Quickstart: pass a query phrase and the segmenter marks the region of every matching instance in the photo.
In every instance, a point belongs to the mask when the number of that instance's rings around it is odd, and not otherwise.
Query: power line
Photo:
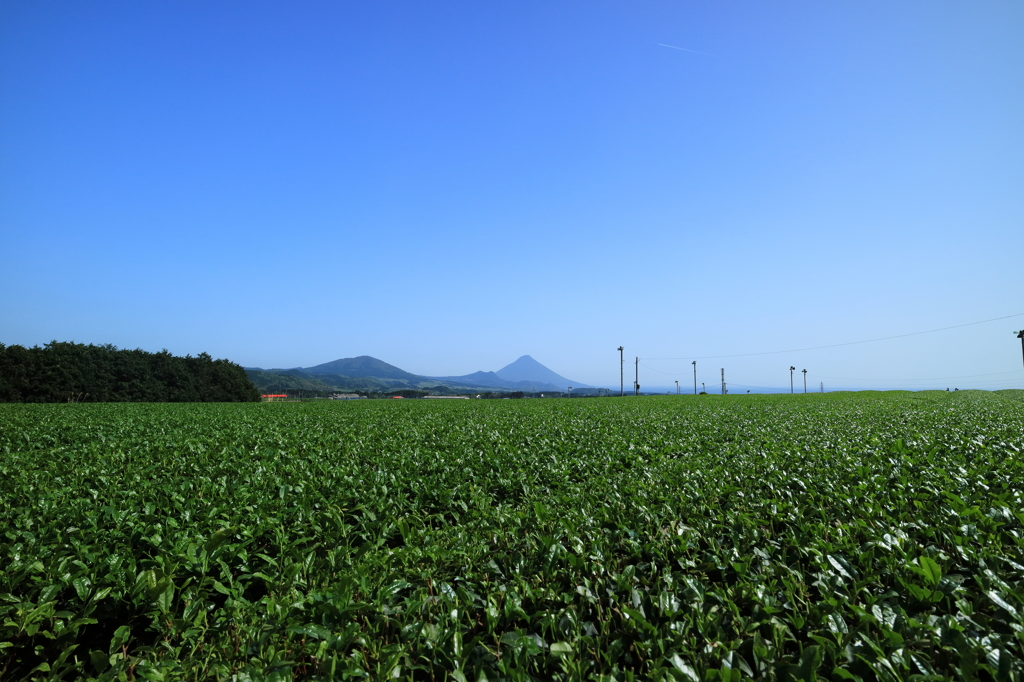
[[[878,383],[898,383],[902,384],[929,381],[940,381],[971,378],[999,376],[1010,374],[1019,374],[1023,370],[1010,370],[1012,371],[981,374],[975,375],[964,375],[952,377],[915,378],[895,379],[883,379],[839,377],[816,375],[819,379],[827,378],[831,380]],[[671,375],[678,374],[678,372],[666,372],[649,366],[643,363],[638,364],[653,372],[666,375]],[[746,388],[769,388],[773,389],[777,387],[770,387],[734,384]],[[784,389],[779,388],[780,391]]]
[[[972,378],[1001,375],[1010,374],[1018,374],[1022,370],[1011,370],[1013,371],[971,375],[965,375],[953,377],[922,378],[918,379],[914,379],[911,381],[933,381]],[[821,378],[828,378],[833,380],[854,381],[893,382],[910,381],[901,379],[879,379],[821,376]]]
[[[901,387],[915,387],[922,390],[929,387],[941,387],[952,382],[940,382],[909,379],[902,382],[895,382],[884,384],[862,381],[833,381],[830,385],[835,386],[841,384],[847,387],[868,390],[873,388],[879,390],[895,390]],[[974,380],[970,382],[958,380],[957,383],[968,384],[976,388],[984,388],[991,389],[1020,387],[1020,379],[1005,378],[1006,379]]]
[[[666,372],[652,368],[645,364],[641,363],[639,363],[640,365],[645,367],[645,368],[658,373],[667,375],[678,374],[678,372]]]
[[[1024,313],[1020,313],[974,322],[961,324],[935,329],[910,333],[864,340],[813,347],[774,351],[716,356],[657,358],[644,358],[648,360],[679,360],[712,359],[746,357],[763,355],[789,353],[831,348],[875,342],[931,333],[969,326],[1016,317],[1024,316]]]

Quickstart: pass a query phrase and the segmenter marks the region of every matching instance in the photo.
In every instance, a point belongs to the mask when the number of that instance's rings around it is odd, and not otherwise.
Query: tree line
[[[123,350],[109,344],[99,345],[52,341],[41,348],[0,344],[0,402],[248,402],[261,400],[259,393],[240,366],[226,359],[214,360],[207,352],[194,356],[176,357],[166,350],[154,354],[141,350]]]

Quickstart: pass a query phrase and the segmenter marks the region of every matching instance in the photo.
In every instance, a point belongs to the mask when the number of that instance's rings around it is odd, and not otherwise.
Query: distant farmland
[[[0,404],[0,678],[124,679],[599,679],[733,680],[746,679],[1022,679],[1024,654],[1024,391],[681,397],[600,400],[439,401],[368,401],[265,404]]]

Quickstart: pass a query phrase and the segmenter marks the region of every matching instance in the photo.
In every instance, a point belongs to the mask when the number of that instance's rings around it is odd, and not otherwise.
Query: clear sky
[[[247,366],[292,367],[366,354],[423,375],[453,375],[500,368],[525,353],[580,383],[618,385],[618,345],[630,364],[640,355],[642,386],[693,384],[691,359],[801,348],[904,334],[1024,312],[1024,4],[1017,2],[594,2],[45,2],[4,0],[0,16],[0,343],[34,345],[55,339],[226,357]],[[1019,317],[925,335],[816,351],[698,361],[699,380],[717,388],[721,366],[733,390],[789,387],[789,365],[807,369],[811,387],[1024,387]]]

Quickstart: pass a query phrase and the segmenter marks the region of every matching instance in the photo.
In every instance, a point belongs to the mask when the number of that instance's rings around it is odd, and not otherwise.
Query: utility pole
[[[820,392],[823,393],[823,382],[820,382]]]
[[[788,369],[790,369],[791,377],[791,394],[795,393],[794,392],[793,379],[793,371],[794,373],[796,367],[792,366]]]
[[[696,365],[696,361],[692,361],[694,378],[694,393],[696,396],[697,392],[697,386]]]
[[[679,395],[680,391],[679,390],[679,384],[678,380],[675,380],[675,381],[677,392],[676,394]]]
[[[807,376],[807,371],[808,370],[804,369],[802,370],[804,377],[804,392],[806,395],[807,391],[807,379],[806,374]]]
[[[1017,332],[1013,332],[1017,334],[1017,338],[1021,339],[1022,345],[1022,360],[1024,360],[1024,329],[1021,330]]]
[[[637,355],[635,358],[635,379],[634,384],[635,396],[639,395],[640,386],[638,382],[638,363],[639,359]]]
[[[620,397],[624,397],[624,384],[623,361],[623,346],[619,346],[618,350],[620,353]]]
[[[721,391],[722,395],[725,395],[725,387],[724,372],[724,368],[721,368],[721,385],[722,383]]]
[[[570,398],[571,398],[571,393],[572,387],[570,386],[568,386],[568,392],[567,397]]]

